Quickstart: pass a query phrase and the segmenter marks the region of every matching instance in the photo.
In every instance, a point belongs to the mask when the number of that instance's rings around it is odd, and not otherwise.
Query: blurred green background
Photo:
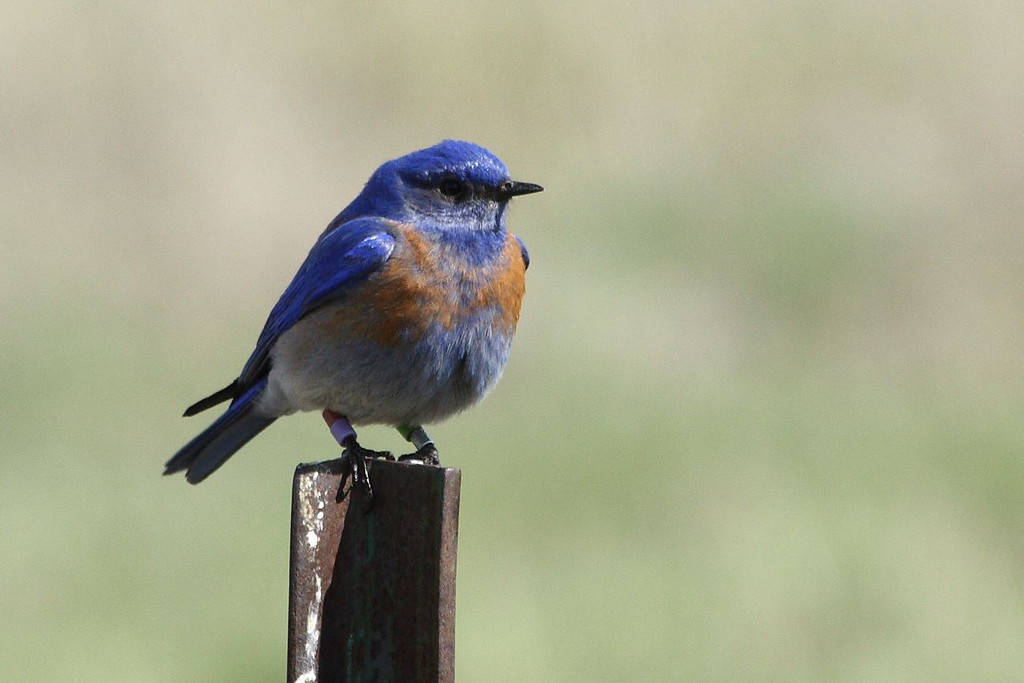
[[[1024,231],[1024,5],[1017,3],[752,2],[550,3],[85,3],[13,1],[0,8],[0,402],[0,678],[5,680],[258,681],[284,678],[290,480],[295,464],[338,454],[317,414],[280,421],[201,487],[160,476],[162,463],[213,416],[179,419],[181,410],[237,374],[269,310],[320,231],[382,161],[451,137],[473,140],[501,155],[517,178],[545,184],[546,193],[514,202],[511,224],[533,255],[519,335],[503,383],[481,407],[433,429],[447,464],[463,469],[456,668],[462,681],[803,680],[1024,680]],[[397,434],[371,427],[363,442],[398,450]]]

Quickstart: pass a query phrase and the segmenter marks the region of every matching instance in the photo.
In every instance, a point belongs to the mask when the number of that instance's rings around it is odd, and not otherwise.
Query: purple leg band
[[[340,446],[346,446],[344,442],[349,436],[354,437],[356,433],[349,421],[344,417],[340,417],[330,425],[330,431]]]

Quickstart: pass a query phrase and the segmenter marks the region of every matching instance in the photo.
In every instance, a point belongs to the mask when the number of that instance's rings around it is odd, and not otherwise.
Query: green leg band
[[[433,444],[433,441],[421,426],[411,427],[407,425],[400,425],[397,428],[402,437],[413,444],[418,450],[429,444]]]

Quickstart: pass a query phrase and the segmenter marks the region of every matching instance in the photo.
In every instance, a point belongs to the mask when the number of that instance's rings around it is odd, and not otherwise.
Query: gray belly
[[[282,415],[297,411],[329,409],[344,415],[357,424],[377,423],[415,426],[437,422],[476,403],[493,387],[500,377],[509,355],[511,337],[494,333],[494,326],[490,320],[479,320],[458,325],[456,330],[446,330],[435,324],[418,340],[387,346],[371,341],[323,336],[324,321],[333,313],[329,310],[312,313],[281,336],[271,354],[271,369],[268,387],[258,409],[265,415]]]

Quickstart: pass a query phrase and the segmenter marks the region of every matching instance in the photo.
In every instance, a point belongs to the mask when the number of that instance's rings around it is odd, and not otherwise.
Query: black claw
[[[424,464],[437,466],[440,465],[439,454],[437,449],[433,443],[427,443],[415,452],[400,456],[398,460],[403,462],[415,460],[420,461]]]
[[[367,499],[366,512],[372,507],[374,496],[367,460],[371,458],[389,460],[394,461],[394,456],[389,452],[366,449],[359,445],[354,437],[346,440],[342,457],[345,462],[344,469],[336,497],[336,502],[341,502],[349,492],[344,490],[346,484],[350,477],[352,481],[352,489],[359,488],[363,490]]]

